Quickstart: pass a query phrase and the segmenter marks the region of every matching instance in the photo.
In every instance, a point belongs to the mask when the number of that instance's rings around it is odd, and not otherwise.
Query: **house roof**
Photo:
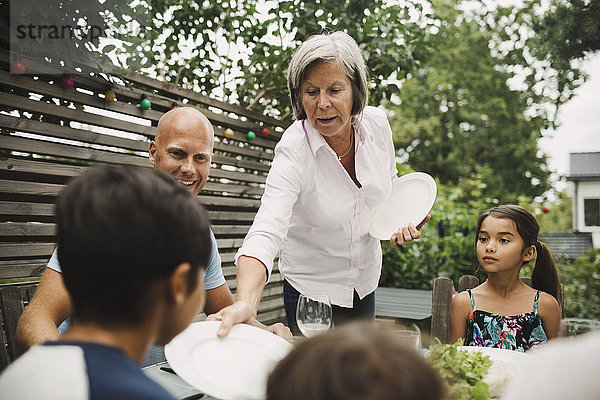
[[[585,152],[583,153],[570,153],[570,172],[567,179],[572,180],[600,180],[600,152]]]
[[[546,244],[552,253],[554,257],[563,257],[572,260],[585,255],[586,251],[593,248],[592,235],[591,233],[572,232],[542,234],[539,239]]]

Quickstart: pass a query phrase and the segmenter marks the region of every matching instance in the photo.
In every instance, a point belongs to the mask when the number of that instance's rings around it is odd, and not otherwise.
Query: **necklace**
[[[351,141],[350,145],[348,149],[343,155],[339,155],[337,156],[338,160],[339,161],[341,162],[343,157],[347,156],[353,147],[354,135],[352,131],[351,136]]]

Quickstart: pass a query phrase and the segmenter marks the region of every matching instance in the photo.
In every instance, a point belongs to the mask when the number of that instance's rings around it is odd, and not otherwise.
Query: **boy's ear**
[[[536,253],[536,249],[535,245],[530,245],[525,251],[522,258],[523,262],[527,262],[531,260],[535,257]]]
[[[168,287],[170,299],[172,299],[175,304],[179,304],[183,303],[186,298],[188,291],[188,284],[189,280],[188,277],[191,270],[191,265],[186,262],[177,266],[170,276],[169,281]]]

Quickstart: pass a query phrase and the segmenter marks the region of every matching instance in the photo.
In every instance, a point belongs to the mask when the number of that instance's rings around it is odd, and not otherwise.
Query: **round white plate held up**
[[[436,197],[437,187],[434,179],[428,174],[421,172],[415,172],[403,176],[394,182],[390,196],[387,199],[378,209],[373,216],[369,231],[372,236],[381,240],[386,240],[390,239],[393,233],[397,232],[400,227],[406,226],[412,223],[416,226],[425,218],[433,206]]]

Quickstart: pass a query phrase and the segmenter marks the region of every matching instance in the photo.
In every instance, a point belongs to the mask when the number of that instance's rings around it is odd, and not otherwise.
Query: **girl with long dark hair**
[[[515,205],[503,205],[488,210],[481,215],[477,223],[476,250],[479,264],[487,273],[488,277],[486,281],[474,289],[459,293],[452,301],[450,328],[450,341],[454,342],[461,338],[465,339],[464,344],[471,346],[494,347],[522,351],[526,351],[533,346],[544,342],[557,336],[561,318],[561,312],[557,299],[560,288],[557,270],[552,256],[548,248],[538,240],[539,226],[534,216],[523,208]],[[521,281],[519,275],[522,265],[536,258],[531,287]]]

